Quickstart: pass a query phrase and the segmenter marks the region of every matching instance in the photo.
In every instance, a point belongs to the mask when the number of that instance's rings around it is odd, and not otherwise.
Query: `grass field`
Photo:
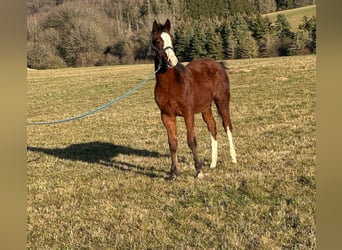
[[[292,9],[265,14],[264,16],[268,16],[273,23],[276,19],[278,14],[284,14],[289,22],[291,26],[294,31],[298,29],[299,24],[301,24],[303,20],[304,15],[305,16],[309,18],[316,16],[316,5],[310,5],[304,7]]]
[[[196,129],[199,155],[204,164],[205,179],[196,181],[191,153],[186,144],[186,132],[182,118],[178,118],[179,151],[181,176],[173,183],[165,180],[171,167],[166,132],[160,120],[160,114],[153,97],[154,79],[139,90],[109,109],[85,119],[57,125],[27,126],[27,166],[28,206],[27,245],[29,249],[251,249],[316,249],[315,201],[316,197],[315,161],[316,153],[315,107],[316,103],[316,55],[228,61],[232,95],[231,106],[238,165],[231,164],[227,139],[222,127],[218,125],[219,161],[217,168],[209,169],[211,152],[210,136],[200,115],[196,116]],[[132,65],[127,66],[81,68],[37,71],[32,69],[27,71],[28,107],[28,121],[56,120],[83,113],[112,100],[137,84],[153,72],[153,65]],[[221,122],[215,110],[217,125]]]

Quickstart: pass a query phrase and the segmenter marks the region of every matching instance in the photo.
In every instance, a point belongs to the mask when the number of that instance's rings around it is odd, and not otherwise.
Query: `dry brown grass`
[[[28,238],[27,245],[29,249],[78,249],[82,248],[101,249],[316,249],[315,202],[316,195],[315,162],[316,148],[315,125],[315,67],[316,56],[307,56],[227,61],[232,85],[232,114],[234,129],[234,136],[238,157],[238,165],[231,165],[227,140],[222,127],[218,129],[219,163],[216,169],[209,169],[210,159],[210,137],[200,115],[196,117],[196,131],[200,158],[205,164],[205,179],[197,181],[193,178],[195,173],[191,155],[186,143],[186,133],[183,121],[179,117],[178,124],[180,165],[182,174],[174,184],[165,180],[170,168],[170,160],[165,129],[161,124],[159,112],[153,98],[154,80],[124,100],[107,110],[82,120],[57,125],[39,126],[28,126],[27,131]],[[111,100],[137,84],[153,71],[153,65],[124,66],[36,71],[28,71],[28,120],[56,120],[83,113]],[[217,123],[222,124],[215,111]]]

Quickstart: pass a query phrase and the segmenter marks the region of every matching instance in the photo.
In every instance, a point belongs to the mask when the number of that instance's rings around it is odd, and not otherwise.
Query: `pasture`
[[[215,108],[214,113],[218,129],[218,166],[214,169],[209,169],[211,158],[210,134],[200,115],[196,116],[196,131],[199,157],[204,164],[204,179],[196,180],[191,152],[186,143],[186,132],[183,118],[177,118],[181,174],[174,183],[166,180],[170,167],[170,157],[166,132],[160,120],[160,112],[154,101],[153,91],[155,80],[149,82],[136,92],[110,108],[87,118],[63,124],[27,127],[27,248],[32,249],[265,249],[316,249],[315,201],[316,197],[315,161],[316,153],[316,85],[316,55],[226,61],[231,82],[231,109],[238,164],[231,164],[228,141]],[[138,84],[153,72],[154,65],[121,66],[59,69],[55,70],[27,70],[28,121],[58,120],[83,113],[106,103]]]
[[[293,9],[291,9],[264,14],[263,16],[268,16],[272,22],[275,22],[278,14],[284,14],[287,19],[293,31],[297,31],[298,30],[298,26],[303,22],[303,17],[305,16],[309,19],[313,17],[316,17],[316,5],[311,5],[307,6]]]

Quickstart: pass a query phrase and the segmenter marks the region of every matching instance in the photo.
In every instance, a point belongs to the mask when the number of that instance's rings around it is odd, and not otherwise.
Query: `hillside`
[[[118,0],[109,1],[105,0],[90,1],[76,0],[55,1],[51,0],[27,0],[27,67],[37,69],[48,69],[70,67],[103,66],[108,65],[146,63],[151,62],[152,56],[150,40],[151,25],[154,20],[164,23],[167,18],[172,22],[171,33],[175,36],[174,45],[176,53],[181,61],[189,61],[199,57],[208,57],[217,60],[296,55],[312,53],[316,52],[316,20],[307,20],[303,21],[302,17],[306,12],[300,11],[300,17],[290,26],[285,18],[277,20],[270,24],[260,13],[268,13],[274,10],[283,9],[283,6],[269,5],[258,6],[257,1],[219,0],[208,1],[182,0],[169,1],[155,0],[132,0],[124,4]],[[303,6],[306,1],[298,0],[295,6]],[[298,24],[303,28],[297,32]],[[297,12],[293,10],[287,13]]]
[[[299,25],[302,21],[304,16],[309,17],[307,18],[316,17],[316,5],[310,5],[308,6],[298,8],[280,11],[264,14],[263,17],[268,16],[273,23],[275,21],[278,14],[282,14],[285,15],[291,26],[293,30],[297,30]]]

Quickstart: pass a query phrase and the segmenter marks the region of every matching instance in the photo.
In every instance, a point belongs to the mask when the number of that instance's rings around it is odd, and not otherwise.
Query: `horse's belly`
[[[202,113],[202,112],[210,107],[213,100],[213,96],[211,91],[209,88],[207,91],[203,92],[200,94],[196,93],[193,107],[194,109],[194,113]]]

